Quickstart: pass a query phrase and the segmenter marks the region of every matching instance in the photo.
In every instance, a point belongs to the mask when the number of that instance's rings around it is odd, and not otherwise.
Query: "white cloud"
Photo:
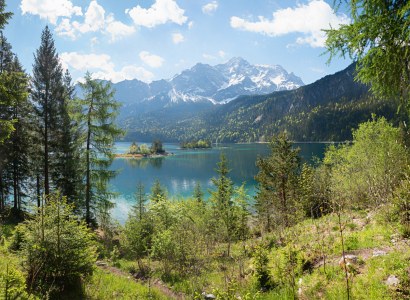
[[[73,26],[79,31],[82,33],[85,33],[91,31],[95,32],[104,27],[105,23],[105,11],[102,6],[98,5],[97,1],[95,0],[90,3],[90,4],[85,14],[85,19],[83,25],[78,22],[73,22]]]
[[[103,7],[98,4],[96,0],[92,0],[90,4],[85,13],[84,23],[80,23],[76,21],[73,22],[71,27],[68,19],[63,19],[60,25],[54,30],[59,32],[58,35],[65,35],[70,36],[74,41],[75,37],[75,30],[77,30],[83,34],[89,32],[103,31],[101,32],[106,33],[111,35],[110,43],[120,39],[124,36],[130,35],[136,32],[134,26],[128,26],[118,21],[114,21],[114,14],[110,13],[106,18],[105,15],[105,11]]]
[[[68,68],[68,64],[75,70],[80,70],[93,72],[91,77],[94,79],[103,79],[110,80],[115,83],[127,79],[129,80],[134,79],[138,79],[145,82],[151,82],[155,77],[152,73],[141,67],[129,66],[124,67],[119,71],[114,71],[115,65],[110,60],[110,56],[106,54],[96,55],[97,54],[81,55],[74,52],[69,53],[65,52],[59,56],[63,66]],[[76,80],[78,81],[82,81],[82,77]]]
[[[125,12],[130,15],[134,22],[138,26],[144,26],[150,28],[160,24],[164,24],[168,21],[170,21],[181,25],[187,21],[187,17],[183,15],[185,11],[183,9],[179,8],[176,2],[172,0],[157,0],[149,9],[145,9],[139,6],[133,8]]]
[[[70,21],[71,20],[67,19],[64,18],[60,24],[55,30],[57,33],[58,31],[57,35],[62,36],[66,36],[70,37],[73,42],[76,38],[75,33],[75,29],[71,27]]]
[[[203,13],[210,14],[213,12],[211,11],[216,11],[216,10],[218,6],[217,1],[213,1],[212,3],[208,3],[208,4],[202,7],[202,9]]]
[[[99,44],[98,38],[96,37],[90,39],[92,51],[94,51],[94,46],[95,44]]]
[[[348,24],[351,20],[343,13],[336,15],[330,5],[321,0],[314,0],[305,5],[299,5],[294,8],[280,9],[274,12],[272,22],[259,15],[259,22],[250,22],[237,17],[231,17],[231,26],[236,29],[264,34],[272,37],[295,32],[299,32],[305,35],[297,39],[296,42],[302,44],[306,43],[313,47],[323,47],[325,42],[325,33],[320,29],[328,29],[330,24],[336,29],[340,27],[340,24]]]
[[[60,55],[60,59],[74,68],[74,70],[87,70],[100,69],[109,72],[114,70],[114,64],[110,60],[110,56],[106,54],[96,55],[98,54],[81,55],[74,52],[69,53],[65,52]]]
[[[313,68],[310,69],[315,72],[323,73],[325,71],[322,69],[318,69],[313,67]]]
[[[175,33],[177,34],[172,34],[173,40],[174,43],[177,44],[181,42],[185,41],[185,40],[184,36],[180,33]]]
[[[46,19],[52,24],[56,25],[58,17],[71,17],[73,14],[78,15],[82,15],[81,7],[73,6],[72,2],[68,0],[22,0],[20,7],[22,11],[22,15],[29,13],[35,15],[39,15],[41,18]]]
[[[203,54],[204,59],[205,58],[211,59],[215,59],[217,58],[211,55]]]
[[[142,61],[150,66],[150,67],[157,68],[163,65],[164,58],[161,57],[156,55],[150,55],[150,53],[146,51],[142,51],[139,55]]]
[[[128,26],[120,22],[116,21],[111,23],[106,27],[106,31],[111,34],[112,38],[110,41],[114,42],[118,39],[119,39],[123,38],[120,36],[126,36],[135,33],[135,28],[132,26]]]
[[[191,20],[188,24],[188,29],[191,29],[192,25],[193,27],[194,22],[192,21]]]
[[[155,78],[154,74],[148,71],[141,67],[129,66],[125,66],[127,67],[123,67],[121,71],[103,72],[100,71],[92,74],[92,79],[101,79],[110,80],[114,83],[116,83],[124,80],[128,80],[137,79],[147,83],[149,83]]]
[[[219,56],[223,58],[225,58],[223,57],[227,54],[223,51],[219,51]]]

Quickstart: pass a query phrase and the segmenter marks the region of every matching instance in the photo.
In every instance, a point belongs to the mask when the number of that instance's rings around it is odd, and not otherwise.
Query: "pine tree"
[[[201,183],[198,181],[195,187],[194,186],[193,196],[197,201],[198,202],[203,202],[203,198],[205,194],[205,192],[201,190]]]
[[[41,44],[34,57],[32,84],[32,98],[35,103],[35,110],[41,121],[38,127],[42,146],[44,147],[43,154],[43,158],[42,162],[44,175],[44,191],[46,195],[50,194],[51,173],[53,166],[53,143],[52,139],[55,138],[53,131],[56,127],[59,115],[59,102],[64,93],[63,84],[63,75],[62,70],[56,50],[54,46],[54,41],[47,25],[41,34]]]
[[[138,192],[134,192],[134,198],[137,202],[137,204],[132,207],[132,209],[133,213],[139,217],[139,221],[141,224],[143,216],[143,215],[145,211],[146,202],[147,202],[146,194],[144,188],[145,188],[141,181],[139,179],[137,186],[136,185],[137,191]]]
[[[4,89],[7,98],[13,99],[10,106],[6,106],[1,109],[0,116],[1,119],[11,121],[14,125],[14,129],[10,134],[10,138],[0,145],[0,207],[2,212],[4,212],[6,194],[13,194],[13,207],[16,213],[21,207],[21,199],[24,195],[26,179],[28,178],[30,169],[29,158],[30,154],[31,134],[30,122],[31,118],[32,106],[28,101],[27,95],[28,79],[17,57],[11,51],[11,46],[3,36],[2,42],[3,48],[1,54],[2,58],[0,66],[2,72],[0,76],[0,84]]]
[[[227,161],[225,152],[222,152],[220,156],[220,162],[216,163],[219,169],[213,168],[219,175],[219,179],[212,178],[211,180],[216,187],[217,187],[217,191],[210,190],[211,197],[215,200],[218,207],[222,205],[227,206],[232,204],[231,198],[234,192],[234,184],[227,175],[233,170],[231,169],[227,169],[230,162]]]
[[[6,60],[6,53],[11,53],[9,48],[8,50],[6,45],[10,45],[5,41],[3,43],[3,35],[2,33],[4,29],[6,24],[8,24],[8,20],[14,15],[10,12],[5,12],[6,7],[5,0],[0,0],[0,26],[2,47],[0,53],[1,62],[0,60],[1,67],[0,70],[1,75],[0,90],[0,111],[1,111],[14,103],[15,99],[8,94],[8,90],[6,86],[4,86],[4,82],[7,78],[6,72],[3,68],[3,59]],[[5,139],[9,137],[10,133],[14,130],[13,124],[14,120],[7,120],[3,119],[0,114],[0,146]],[[1,165],[0,167],[0,173],[1,171]]]
[[[290,226],[290,216],[294,213],[293,208],[294,208],[295,192],[297,181],[297,174],[301,164],[301,160],[298,154],[301,149],[292,149],[292,144],[283,133],[277,137],[273,136],[268,145],[271,150],[271,154],[266,158],[262,158],[259,154],[256,165],[260,170],[255,178],[259,183],[259,192],[257,199],[259,207],[266,207],[270,210],[270,203],[267,201],[271,201],[272,209],[282,217],[285,227]]]
[[[77,123],[78,129],[84,133],[81,140],[85,147],[82,154],[82,162],[84,166],[83,174],[85,179],[85,214],[87,225],[92,221],[91,211],[98,208],[100,206],[106,208],[113,205],[109,200],[116,194],[109,191],[108,187],[108,182],[119,174],[120,171],[108,170],[115,157],[113,146],[116,138],[122,137],[125,133],[122,128],[118,128],[115,122],[122,104],[117,102],[114,97],[115,91],[111,87],[110,81],[105,84],[101,81],[92,79],[90,72],[85,75],[85,83],[79,83],[80,88],[83,90],[83,99],[77,98],[72,102],[71,108],[74,113],[73,116]]]
[[[167,191],[165,187],[161,186],[161,185],[157,177],[154,184],[154,185],[151,189],[151,193],[149,196],[149,200],[152,202],[158,202],[158,201],[166,199],[167,193]]]
[[[219,175],[218,179],[213,178],[211,179],[214,184],[217,188],[217,191],[209,190],[211,197],[211,202],[213,206],[215,217],[223,222],[224,227],[225,237],[228,243],[227,255],[230,256],[230,247],[236,228],[237,216],[235,206],[234,208],[232,198],[234,195],[234,184],[231,180],[227,175],[233,170],[228,168],[230,161],[227,161],[225,152],[222,152],[220,158],[220,162],[217,163],[218,169],[214,169]]]
[[[76,202],[82,189],[81,182],[81,176],[79,176],[80,162],[79,150],[80,144],[80,132],[77,128],[75,123],[70,116],[70,110],[69,106],[75,97],[75,87],[73,86],[71,76],[67,69],[63,78],[63,93],[62,93],[58,103],[58,111],[59,117],[57,120],[55,128],[55,137],[53,145],[53,150],[55,154],[56,163],[52,173],[53,182],[60,188],[63,195],[67,197],[68,203]]]

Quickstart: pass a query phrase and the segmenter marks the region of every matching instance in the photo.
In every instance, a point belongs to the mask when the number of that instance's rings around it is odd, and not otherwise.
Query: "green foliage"
[[[194,188],[193,195],[194,198],[199,202],[203,202],[204,199],[203,198],[205,194],[205,192],[201,190],[201,183],[198,181]]]
[[[269,265],[268,251],[267,251],[261,243],[254,248],[254,252],[252,252],[253,261],[253,265],[255,270],[254,276],[256,277],[259,289],[261,287],[268,287],[272,285],[272,281],[271,272]]]
[[[360,125],[358,129],[353,132],[353,143],[337,146],[331,145],[325,154],[324,163],[331,167],[331,189],[335,195],[340,195],[345,199],[349,199],[349,203],[355,207],[371,204],[376,206],[386,202],[391,197],[393,189],[397,184],[406,164],[407,156],[407,152],[400,139],[401,134],[398,128],[395,128],[383,118],[377,119],[373,114],[373,120]]]
[[[47,291],[51,286],[62,287],[64,283],[69,282],[81,276],[86,277],[91,275],[93,271],[93,265],[96,259],[95,250],[92,246],[92,240],[93,236],[87,228],[84,222],[78,222],[78,217],[72,214],[73,205],[67,204],[66,197],[61,199],[58,193],[46,198],[46,203],[43,202],[41,209],[35,211],[33,218],[22,223],[16,234],[24,233],[18,253],[24,270],[27,274],[27,281],[34,288],[39,288],[41,293]],[[43,287],[47,287],[46,291]]]
[[[138,154],[140,151],[140,149],[137,143],[134,141],[131,145],[127,151],[127,154]]]
[[[151,193],[148,197],[151,202],[158,202],[162,200],[162,199],[166,199],[167,197],[168,192],[166,188],[162,186],[161,185],[157,177],[154,184],[154,185],[151,189]]]
[[[387,99],[396,98],[409,109],[409,92],[408,83],[410,79],[410,75],[408,70],[410,54],[408,44],[410,40],[409,21],[408,15],[410,11],[410,4],[406,1],[380,1],[376,0],[364,1],[351,1],[346,1],[350,14],[351,22],[336,29],[325,30],[327,37],[325,45],[327,49],[326,53],[330,53],[329,63],[332,58],[338,54],[344,57],[348,55],[357,62],[356,79],[370,85],[374,95]]]
[[[166,152],[165,148],[164,150],[163,148],[162,141],[159,139],[157,139],[153,141],[150,148],[150,153],[153,154],[158,154]]]
[[[115,119],[118,115],[122,103],[118,103],[114,98],[115,90],[112,90],[110,82],[105,83],[99,80],[93,80],[88,72],[85,77],[85,83],[78,83],[83,92],[83,99],[77,98],[72,103],[71,108],[73,112],[73,117],[84,134],[81,140],[85,146],[82,152],[83,176],[85,179],[85,195],[86,219],[88,224],[92,220],[91,211],[97,209],[97,206],[104,202],[109,203],[109,199],[116,194],[109,190],[108,182],[112,179],[115,178],[119,171],[108,170],[115,157],[113,145],[116,139],[123,136],[125,132],[115,124]]]
[[[206,140],[205,138],[204,142],[201,138],[198,142],[196,139],[192,139],[189,143],[187,140],[179,142],[179,144],[180,148],[184,149],[185,148],[212,148],[212,143],[210,140]]]
[[[26,282],[24,276],[25,275],[14,266],[7,263],[5,269],[0,268],[0,298],[6,300],[17,300],[34,299],[34,297],[30,298],[27,293],[26,286]]]
[[[280,216],[282,224],[287,228],[291,223],[291,215],[294,215],[296,199],[295,190],[298,183],[298,174],[300,167],[301,159],[298,155],[300,149],[292,149],[292,144],[284,134],[280,134],[278,137],[273,136],[268,145],[271,150],[271,154],[266,158],[262,158],[259,154],[256,165],[260,170],[255,178],[258,182],[259,191],[256,198],[258,211],[264,212],[259,216],[268,219],[265,223],[269,224],[270,215],[273,210]]]

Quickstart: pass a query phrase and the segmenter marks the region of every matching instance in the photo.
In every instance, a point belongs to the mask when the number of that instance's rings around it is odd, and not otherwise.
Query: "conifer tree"
[[[3,211],[5,204],[6,193],[13,194],[13,207],[16,212],[21,208],[21,199],[27,189],[23,187],[29,175],[30,167],[29,162],[31,139],[31,131],[30,121],[33,107],[28,101],[27,97],[28,79],[17,57],[11,51],[11,46],[4,37],[2,38],[3,49],[1,53],[2,58],[0,66],[2,72],[0,76],[0,81],[6,95],[2,94],[1,97],[13,99],[11,106],[4,106],[0,111],[0,118],[14,123],[14,129],[11,133],[9,138],[0,146],[0,196],[1,200],[0,207]]]
[[[56,122],[55,137],[53,145],[54,152],[56,157],[55,167],[52,173],[53,182],[60,188],[63,195],[67,197],[68,203],[76,202],[80,196],[81,190],[81,176],[79,176],[80,162],[79,148],[80,146],[80,133],[74,121],[70,116],[69,106],[75,97],[75,87],[73,86],[71,76],[67,69],[63,77],[63,93],[62,93],[58,103],[58,111],[59,117]]]
[[[46,195],[50,195],[50,187],[53,159],[52,155],[53,151],[53,145],[52,141],[55,127],[59,116],[58,103],[63,95],[63,75],[62,70],[56,50],[54,46],[54,41],[47,25],[41,34],[41,45],[34,55],[33,73],[32,82],[32,98],[35,103],[35,110],[41,121],[38,127],[41,143],[44,149],[42,162],[44,177],[44,191]]]
[[[237,216],[235,207],[233,206],[234,184],[231,180],[227,175],[233,170],[228,168],[230,161],[227,161],[225,152],[222,152],[220,156],[220,162],[217,163],[218,169],[214,169],[219,175],[218,179],[213,178],[211,179],[215,186],[217,187],[217,191],[209,190],[211,196],[211,200],[216,218],[222,221],[224,229],[225,237],[228,243],[228,247],[227,251],[228,257],[230,254],[230,247],[232,239],[236,229]]]
[[[301,160],[298,154],[301,149],[292,149],[292,144],[283,133],[277,137],[273,136],[268,145],[271,150],[271,154],[266,158],[262,158],[259,154],[256,165],[260,170],[255,178],[259,183],[259,192],[256,199],[259,207],[264,207],[270,209],[270,202],[272,209],[278,213],[282,219],[286,228],[291,224],[289,218],[293,212],[293,202],[295,199],[295,192],[297,180],[297,173],[300,168]]]
[[[161,200],[161,199],[165,199],[167,195],[167,191],[165,187],[161,186],[160,182],[159,181],[157,177],[154,184],[154,185],[151,189],[151,193],[149,196],[149,200],[152,202],[157,202]]]
[[[201,183],[198,181],[194,188],[193,195],[193,196],[197,201],[198,202],[203,202],[203,198],[205,194],[205,192],[201,190]]]
[[[10,12],[5,12],[6,7],[5,0],[0,0],[0,26],[2,47],[0,52],[1,66],[0,71],[1,75],[0,90],[0,111],[9,106],[13,104],[16,100],[8,94],[8,90],[6,86],[4,86],[5,82],[4,82],[7,78],[7,74],[3,68],[3,59],[5,60],[7,65],[6,57],[6,53],[11,53],[7,47],[8,44],[5,40],[3,44],[3,35],[2,33],[4,29],[6,24],[8,24],[8,20],[14,15]],[[9,137],[10,133],[14,130],[13,125],[14,120],[7,120],[3,119],[0,114],[0,144],[2,144],[5,139]],[[0,168],[1,171],[1,165]]]
[[[87,72],[84,83],[79,83],[80,88],[83,90],[83,99],[77,98],[72,102],[71,108],[79,130],[84,133],[80,142],[85,145],[82,155],[82,162],[84,166],[83,173],[85,180],[85,215],[87,224],[91,224],[92,218],[91,212],[100,206],[106,208],[114,205],[109,201],[115,194],[108,189],[108,182],[119,174],[120,171],[108,170],[115,157],[113,147],[116,139],[122,137],[125,133],[122,128],[118,128],[115,122],[122,104],[117,102],[114,97],[115,92],[110,82],[104,83],[99,80],[93,80],[90,73]]]
[[[146,194],[144,188],[145,188],[141,181],[139,179],[137,186],[136,185],[137,191],[138,192],[134,192],[134,198],[137,202],[137,204],[132,207],[133,212],[139,217],[139,221],[141,224],[143,216],[143,215],[145,211],[146,202],[147,202]]]

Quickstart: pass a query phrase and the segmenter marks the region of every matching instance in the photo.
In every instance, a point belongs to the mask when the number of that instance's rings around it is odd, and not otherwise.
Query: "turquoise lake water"
[[[111,191],[122,193],[113,201],[117,204],[113,211],[113,218],[118,220],[122,225],[125,221],[130,207],[134,202],[133,194],[136,190],[135,186],[140,179],[145,186],[145,191],[148,195],[157,178],[168,190],[170,196],[179,194],[184,197],[190,196],[197,181],[201,182],[204,191],[215,188],[210,178],[218,176],[214,170],[219,162],[221,151],[225,151],[227,159],[231,162],[229,166],[232,170],[229,174],[236,186],[240,186],[246,181],[245,187],[251,197],[255,195],[254,186],[258,184],[253,177],[259,172],[255,164],[258,154],[264,157],[268,156],[270,151],[266,144],[214,144],[212,149],[184,150],[178,150],[178,144],[165,143],[164,148],[175,155],[158,158],[141,158],[135,159],[117,158],[111,166],[112,170],[122,169],[121,173],[111,182]],[[294,147],[301,149],[300,154],[304,161],[310,161],[314,155],[322,159],[326,147],[325,143],[294,143]],[[117,142],[115,152],[124,154],[132,142]]]

